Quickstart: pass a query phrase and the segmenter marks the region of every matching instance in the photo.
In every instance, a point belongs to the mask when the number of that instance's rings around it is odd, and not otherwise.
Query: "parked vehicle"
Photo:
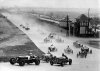
[[[36,56],[17,56],[19,57],[11,58],[10,60],[10,64],[15,65],[13,64],[18,63],[20,67],[21,66],[24,66],[26,62],[28,64],[35,62],[35,65],[39,65],[40,63],[40,59]]]

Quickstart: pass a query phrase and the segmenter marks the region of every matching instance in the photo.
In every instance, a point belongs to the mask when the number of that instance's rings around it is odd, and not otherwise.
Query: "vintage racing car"
[[[70,66],[72,63],[72,59],[68,58],[66,55],[62,55],[62,57],[57,57],[55,56],[51,58],[50,63],[51,65],[56,64],[61,64],[59,65],[63,66],[68,63],[69,63]]]
[[[19,57],[12,58],[9,60],[10,64],[15,65],[13,64],[17,63],[21,66],[24,66],[26,62],[28,64],[35,62],[35,65],[39,65],[40,63],[40,59],[36,56],[17,56]]]
[[[73,55],[73,50],[71,48],[67,47],[68,48],[64,49],[64,52],[69,54],[72,53]]]

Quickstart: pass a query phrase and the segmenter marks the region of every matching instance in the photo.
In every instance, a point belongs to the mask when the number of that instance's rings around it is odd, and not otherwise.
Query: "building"
[[[77,18],[76,19],[76,23],[75,21],[74,28],[75,32],[73,33],[77,36],[84,37],[90,37],[94,35],[93,31],[92,33],[92,28],[90,26],[90,21],[89,23],[90,19],[90,17],[89,19],[86,15],[82,14]]]

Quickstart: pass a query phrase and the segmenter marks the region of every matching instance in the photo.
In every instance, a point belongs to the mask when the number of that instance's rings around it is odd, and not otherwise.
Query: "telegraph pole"
[[[70,37],[70,25],[69,20],[69,16],[67,14],[67,22],[66,20],[67,24],[68,29],[69,27],[69,33],[68,31]]]
[[[90,19],[89,16],[90,8],[88,10],[88,25],[89,27],[89,23]]]

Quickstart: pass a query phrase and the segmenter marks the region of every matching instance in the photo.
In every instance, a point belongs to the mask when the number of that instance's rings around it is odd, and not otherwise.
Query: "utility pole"
[[[89,17],[90,7],[88,10],[88,25],[89,27],[90,18]]]
[[[70,24],[69,21],[70,23],[69,18],[68,14],[66,19],[68,20],[66,20],[67,24],[68,29],[69,27],[69,33],[68,31],[70,37]]]

